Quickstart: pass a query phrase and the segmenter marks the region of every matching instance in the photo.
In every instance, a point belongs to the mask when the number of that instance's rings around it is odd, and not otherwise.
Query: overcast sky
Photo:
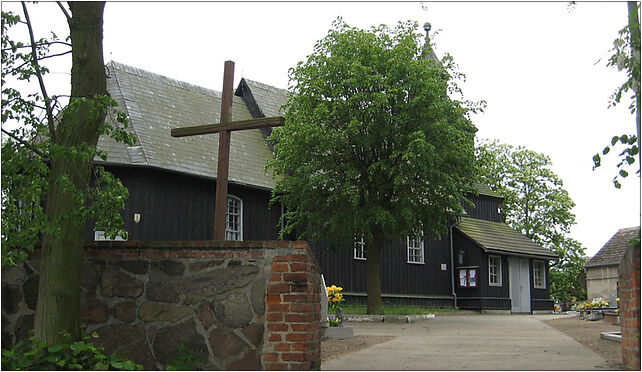
[[[485,113],[476,115],[473,120],[478,129],[478,137],[526,147],[551,156],[554,171],[564,182],[564,186],[576,204],[577,224],[570,235],[582,243],[590,256],[594,255],[618,229],[640,225],[640,179],[634,175],[626,179],[621,190],[613,188],[612,179],[616,172],[614,156],[609,157],[598,170],[592,171],[592,156],[606,145],[612,136],[635,132],[635,120],[628,110],[628,100],[618,107],[607,109],[610,94],[625,80],[625,74],[605,67],[616,33],[628,22],[626,2],[580,3],[570,10],[567,2],[549,3],[446,3],[417,2],[397,3],[141,3],[116,2],[106,4],[104,23],[104,61],[113,60],[208,88],[221,90],[224,60],[235,60],[237,84],[241,76],[286,89],[288,84],[288,69],[311,53],[315,43],[326,35],[334,19],[340,15],[349,25],[365,28],[381,24],[393,25],[400,21],[415,20],[421,25],[428,21],[432,24],[437,55],[451,54],[468,80],[461,84],[466,99],[487,101]],[[28,6],[37,32],[43,35],[53,28],[59,36],[68,34],[66,20],[54,2]],[[70,60],[53,63],[48,83],[59,94],[68,94]],[[15,9],[20,14],[19,4],[3,2],[3,10]]]

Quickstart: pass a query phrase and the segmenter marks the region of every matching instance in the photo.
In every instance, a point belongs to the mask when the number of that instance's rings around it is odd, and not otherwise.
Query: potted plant
[[[345,301],[341,292],[344,288],[333,285],[325,288],[327,292],[328,298],[328,304],[329,308],[334,310],[335,316],[328,319],[331,327],[336,326],[341,326],[345,318],[343,311],[340,305]]]

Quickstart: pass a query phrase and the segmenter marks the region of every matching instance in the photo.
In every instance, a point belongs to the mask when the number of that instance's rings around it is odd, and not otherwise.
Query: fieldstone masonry
[[[81,319],[86,333],[97,332],[100,336],[96,342],[105,348],[142,364],[145,369],[163,369],[171,363],[181,344],[196,351],[200,369],[273,370],[307,370],[320,368],[320,323],[321,295],[320,270],[306,242],[274,241],[243,242],[192,241],[170,242],[130,242],[92,242],[86,247],[81,282]],[[37,254],[21,266],[2,270],[2,347],[6,348],[26,337],[33,326],[38,287],[39,258]]]
[[[625,368],[631,370],[640,370],[640,330],[641,326],[640,319],[640,293],[641,283],[640,260],[641,260],[640,247],[629,246],[626,251],[618,267],[619,279],[620,303],[620,322],[622,338],[621,346],[622,350],[622,361]]]

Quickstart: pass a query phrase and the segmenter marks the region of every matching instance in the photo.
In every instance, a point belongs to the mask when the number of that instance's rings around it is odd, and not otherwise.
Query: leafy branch
[[[32,26],[27,8],[25,2],[21,2],[26,22],[28,29],[32,47],[31,48],[32,58],[31,62],[34,67],[36,77],[37,77],[41,92],[44,99],[47,119],[47,123],[52,140],[55,140],[56,135],[55,130],[55,126],[52,109],[50,103],[51,101],[47,93],[38,59],[38,55]]]
[[[635,163],[637,154],[638,167],[636,174],[640,175],[640,65],[640,34],[639,7],[637,2],[628,1],[628,7],[629,13],[628,17],[629,21],[628,25],[619,31],[619,35],[613,42],[612,54],[606,66],[616,68],[620,71],[627,71],[627,80],[613,92],[610,98],[609,107],[613,107],[620,103],[623,96],[630,90],[632,92],[629,110],[635,115],[637,135],[625,134],[613,137],[610,144],[604,148],[601,155],[607,155],[613,147],[617,145],[626,147],[619,153],[620,161],[617,165],[619,171],[613,179],[614,186],[619,189],[621,185],[620,179],[626,178],[629,173],[625,168],[631,166]],[[601,165],[601,157],[599,153],[593,156],[593,171]]]
[[[118,142],[134,145],[135,137],[127,131],[129,123],[127,116],[117,109],[117,102],[107,95],[88,98],[57,95],[49,96],[44,85],[44,78],[49,69],[37,62],[45,59],[67,55],[68,51],[53,54],[48,52],[51,45],[70,45],[57,40],[57,35],[52,33],[54,40],[41,39],[35,42],[27,8],[23,3],[25,21],[20,21],[20,16],[2,11],[2,129],[3,138],[2,147],[2,265],[13,265],[26,259],[27,253],[36,247],[44,236],[60,237],[62,224],[67,220],[86,221],[95,221],[97,228],[105,230],[107,236],[126,236],[120,214],[128,195],[128,191],[117,178],[100,167],[93,167],[91,180],[81,177],[80,167],[70,167],[66,173],[55,176],[51,175],[54,158],[89,163],[98,158],[106,160],[106,154],[87,142],[81,142],[75,145],[60,143],[54,138],[54,134],[64,137],[61,125],[63,120],[78,121],[96,120],[98,134],[111,137]],[[45,207],[52,185],[64,189],[64,193],[72,196],[74,208],[54,219],[47,218]],[[24,24],[28,43],[10,39],[8,31],[11,26]],[[24,93],[11,85],[16,81],[29,81],[35,80],[38,87],[33,93]],[[69,104],[64,109],[59,101],[60,96],[70,98]],[[4,126],[9,122],[18,124],[17,128],[11,130]],[[50,177],[54,177],[53,183],[48,182]]]

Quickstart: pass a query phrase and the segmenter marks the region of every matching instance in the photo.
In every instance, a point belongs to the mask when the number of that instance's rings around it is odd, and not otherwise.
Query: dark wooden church
[[[104,137],[100,137],[98,147],[109,154],[107,162],[96,160],[120,178],[130,193],[123,215],[129,240],[213,240],[213,227],[218,149],[218,135],[173,138],[169,135],[172,128],[217,122],[220,115],[221,93],[189,84],[116,62],[107,64],[109,92],[130,119],[130,130],[137,138],[137,144],[131,147]],[[450,227],[449,234],[438,240],[427,236],[388,241],[382,255],[381,281],[384,302],[505,312],[527,313],[553,310],[553,302],[550,298],[549,262],[557,257],[502,222],[501,211],[503,198],[480,184],[479,194],[469,196],[475,204]],[[273,155],[267,139],[271,130],[262,128],[235,132],[231,136],[229,179],[225,236],[227,240],[278,240],[281,207],[268,205],[275,180],[265,170],[265,162]],[[355,302],[364,301],[366,292],[365,267],[367,248],[363,242],[355,241],[350,247],[329,247],[328,243],[315,243],[313,249],[324,273],[326,283],[342,286],[348,299]],[[242,78],[233,97],[233,120],[277,116],[286,98],[287,91]],[[88,224],[86,235],[88,240],[103,240],[105,235]]]

